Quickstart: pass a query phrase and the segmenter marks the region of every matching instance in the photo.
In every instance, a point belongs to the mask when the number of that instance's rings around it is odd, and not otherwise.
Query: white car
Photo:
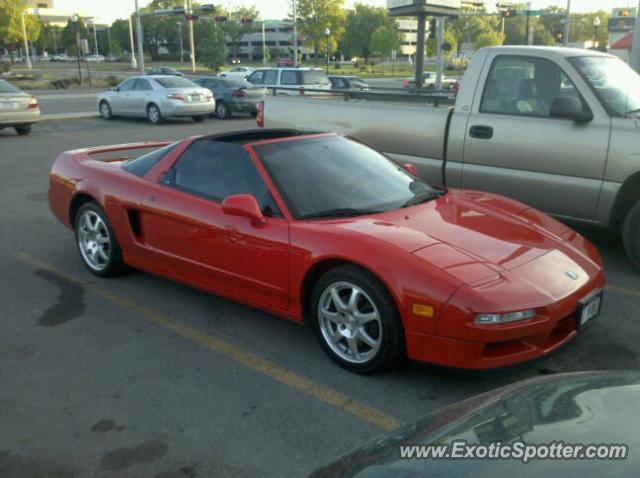
[[[245,79],[251,74],[255,71],[255,68],[243,66],[241,67],[235,67],[228,71],[222,72],[217,75],[221,78],[230,78]]]
[[[131,77],[112,90],[98,95],[98,106],[99,112],[103,119],[109,120],[116,116],[147,117],[152,124],[159,124],[169,117],[190,117],[197,122],[203,121],[215,111],[215,101],[210,90],[201,87],[190,80],[175,76],[146,75],[142,76]]]
[[[254,71],[246,80],[257,86],[263,86],[267,88],[274,88],[275,95],[297,95],[301,94],[306,90],[325,90],[330,91],[332,87],[330,80],[323,70],[312,68],[265,68]]]
[[[85,60],[90,63],[101,63],[105,61],[105,57],[102,55],[90,55],[86,57]]]

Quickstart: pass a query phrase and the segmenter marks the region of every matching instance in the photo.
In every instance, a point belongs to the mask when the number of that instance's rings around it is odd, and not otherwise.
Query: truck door
[[[538,56],[495,53],[489,55],[480,79],[480,85],[472,106],[465,133],[462,176],[463,187],[498,193],[521,201],[549,213],[583,219],[593,219],[603,178],[609,142],[610,118],[576,72],[566,61],[560,63]],[[560,97],[573,97],[580,101],[585,112],[594,116],[589,122],[552,117],[550,113],[553,102]]]

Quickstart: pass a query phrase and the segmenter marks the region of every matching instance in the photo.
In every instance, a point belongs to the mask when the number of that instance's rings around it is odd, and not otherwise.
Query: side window
[[[142,156],[128,160],[121,166],[126,170],[140,177],[144,177],[151,169],[176,147],[180,143],[174,143],[164,147]]]
[[[298,84],[297,73],[296,71],[290,70],[283,70],[281,74],[281,84],[284,85],[296,85]]]
[[[580,98],[579,93],[571,81],[556,63],[542,58],[503,55],[496,58],[493,63],[485,85],[480,108],[480,112],[523,116],[544,117],[549,117],[550,108],[555,98],[562,96],[572,96]]]
[[[254,196],[266,216],[278,217],[282,216],[273,198],[246,150],[241,146],[231,143],[218,142],[209,140],[200,140],[194,142],[180,157],[168,175],[163,179],[163,183],[193,194],[207,198],[220,203],[228,196],[240,194],[249,194]]]
[[[125,91],[132,91],[136,82],[136,79],[130,79],[125,81],[125,82],[121,84],[118,91],[122,92]]]
[[[267,70],[264,75],[264,85],[276,85],[278,80],[278,71],[276,70]]]
[[[264,71],[256,71],[252,74],[251,74],[247,80],[252,83],[256,85],[261,85],[265,83],[263,83],[264,77]]]
[[[137,79],[134,88],[135,91],[148,91],[152,90],[151,84],[150,84],[148,80],[142,79]]]

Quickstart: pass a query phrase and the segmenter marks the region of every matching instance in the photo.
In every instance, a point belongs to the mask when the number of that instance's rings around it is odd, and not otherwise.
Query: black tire
[[[640,269],[640,201],[638,201],[628,212],[625,218],[622,231],[624,247],[628,257],[636,268]]]
[[[104,100],[100,102],[99,107],[99,112],[101,117],[106,120],[111,120],[113,119],[113,115],[112,110],[109,103],[105,100]]]
[[[74,226],[76,239],[76,243],[81,258],[87,269],[93,274],[100,277],[114,277],[127,271],[127,267],[124,262],[122,256],[122,252],[110,223],[103,209],[95,202],[91,201],[86,203],[80,207],[74,219]],[[83,232],[88,230],[84,224],[85,216],[93,217],[97,216],[101,219],[105,229],[108,234],[108,260],[104,261],[104,265],[98,268],[93,266],[87,257],[89,254],[83,253],[81,243],[85,243],[82,238]]]
[[[252,118],[257,118],[258,114],[258,113],[256,110],[255,112],[251,112],[250,114]]]
[[[192,120],[197,123],[203,122],[206,118],[207,117],[202,115],[198,115],[196,116],[192,116]]]
[[[17,134],[20,135],[29,135],[31,132],[32,127],[29,123],[28,125],[23,125],[15,126],[14,128]]]
[[[344,265],[331,270],[322,276],[314,286],[310,304],[309,319],[324,350],[338,365],[350,371],[361,374],[366,374],[382,372],[396,365],[406,357],[406,352],[403,326],[394,300],[384,285],[371,273],[354,265]],[[357,363],[344,359],[334,350],[323,333],[321,322],[319,315],[320,302],[326,292],[336,285],[346,283],[354,285],[366,294],[366,299],[371,299],[378,313],[379,322],[372,324],[376,326],[373,332],[367,331],[371,337],[381,336],[379,349],[370,358],[363,362]],[[342,346],[347,347],[346,338]]]
[[[156,125],[162,124],[164,122],[164,118],[159,107],[154,103],[150,103],[147,107],[147,117],[150,123]]]
[[[224,101],[219,101],[216,105],[216,116],[220,119],[225,120],[230,118],[231,116],[231,112],[229,108]]]

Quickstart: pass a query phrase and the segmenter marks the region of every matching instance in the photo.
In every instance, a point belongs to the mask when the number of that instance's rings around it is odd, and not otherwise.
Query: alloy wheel
[[[85,263],[92,269],[99,272],[103,270],[108,266],[111,256],[111,241],[108,228],[103,219],[94,210],[86,210],[79,218],[77,229],[78,233],[78,246]]]

